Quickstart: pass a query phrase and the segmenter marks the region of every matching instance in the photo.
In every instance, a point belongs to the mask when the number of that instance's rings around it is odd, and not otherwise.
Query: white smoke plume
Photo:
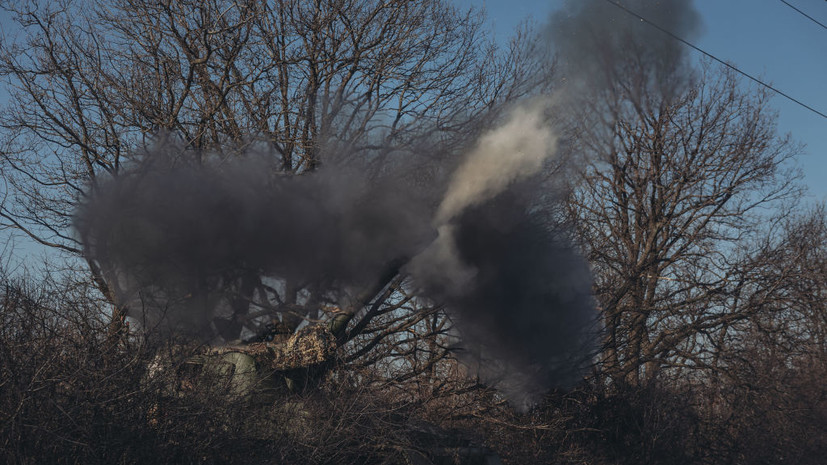
[[[514,182],[537,173],[542,167],[545,160],[553,154],[557,138],[544,116],[549,107],[549,102],[543,101],[538,103],[522,105],[513,109],[505,123],[482,135],[475,146],[455,172],[444,198],[437,212],[434,223],[438,226],[446,223],[467,207],[481,203],[492,198],[503,191]]]
[[[437,228],[438,236],[430,246],[412,260],[408,268],[412,274],[422,276],[426,271],[437,270],[442,282],[441,286],[445,292],[456,294],[463,293],[477,272],[460,259],[455,236],[456,226],[451,222],[466,209],[483,203],[499,195],[514,183],[533,175],[542,169],[544,163],[554,152],[557,138],[546,117],[546,112],[550,110],[550,100],[544,100],[517,106],[511,110],[503,124],[482,134],[453,174],[444,196],[438,208],[432,223]]]

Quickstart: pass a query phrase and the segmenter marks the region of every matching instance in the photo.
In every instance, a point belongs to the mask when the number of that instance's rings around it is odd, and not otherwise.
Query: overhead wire
[[[625,6],[614,0],[605,0],[609,3],[644,22],[676,40],[745,77],[787,99],[812,112],[826,119],[827,119],[827,114],[826,114],[759,79],[729,63],[708,52],[680,37],[670,31],[651,21]]]
[[[783,3],[797,12],[820,26],[825,29],[827,29],[827,25],[819,21],[798,8],[784,0],[778,0]]]

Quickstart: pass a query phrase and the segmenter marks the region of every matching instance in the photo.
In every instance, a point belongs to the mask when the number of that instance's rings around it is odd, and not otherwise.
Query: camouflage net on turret
[[[322,364],[333,359],[337,348],[336,337],[323,325],[313,325],[300,330],[282,342],[257,342],[246,345],[217,347],[209,350],[209,354],[219,355],[232,352],[239,352],[252,356],[260,367],[269,367],[278,371],[285,371]]]

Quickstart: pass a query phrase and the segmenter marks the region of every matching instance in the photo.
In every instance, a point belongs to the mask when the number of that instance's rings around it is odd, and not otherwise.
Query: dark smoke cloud
[[[76,226],[85,245],[85,254],[100,263],[117,289],[117,298],[130,306],[131,315],[151,326],[161,325],[196,335],[206,335],[218,301],[231,291],[221,288],[248,273],[274,276],[328,290],[367,285],[381,273],[389,260],[414,254],[435,235],[427,221],[431,213],[427,194],[392,174],[369,180],[362,171],[345,167],[326,166],[311,175],[276,176],[261,157],[252,156],[219,163],[189,163],[175,146],[162,146],[146,154],[141,161],[121,175],[99,185],[76,215]]]
[[[656,86],[663,94],[668,95],[685,82],[691,75],[685,46],[646,23],[604,0],[567,0],[563,8],[553,14],[547,28],[549,43],[559,59],[560,69],[571,87],[567,92],[572,96],[584,91],[600,91],[614,84],[618,75],[634,68],[644,71],[647,86]],[[624,6],[663,28],[687,40],[693,40],[701,31],[701,19],[691,0],[617,0]]]
[[[100,263],[120,302],[128,304],[130,315],[149,325],[205,337],[215,329],[209,326],[223,300],[231,299],[236,290],[227,288],[247,274],[275,276],[332,293],[369,288],[391,263],[410,262],[404,269],[425,297],[446,305],[460,331],[469,361],[474,360],[483,379],[502,389],[516,403],[526,403],[548,387],[566,385],[576,380],[592,346],[594,311],[589,270],[561,232],[545,224],[543,210],[532,201],[538,197],[538,185],[527,181],[553,152],[556,140],[544,122],[544,106],[536,104],[515,109],[503,126],[484,133],[463,162],[449,162],[457,171],[438,166],[395,165],[369,176],[364,166],[323,164],[316,172],[292,176],[274,174],[263,156],[250,155],[229,161],[188,162],[193,158],[176,146],[158,146],[117,177],[99,182],[76,214],[76,226],[88,257]],[[425,184],[420,173],[443,173],[444,177],[429,175]]]
[[[595,308],[591,293],[591,275],[586,261],[573,250],[566,231],[549,226],[545,218],[531,208],[531,200],[524,191],[537,185],[527,181],[483,204],[466,209],[457,219],[453,227],[457,258],[464,266],[469,278],[456,280],[450,267],[425,265],[415,261],[418,270],[413,273],[428,295],[445,304],[456,321],[466,345],[465,359],[472,361],[482,379],[497,386],[518,406],[529,403],[550,386],[566,386],[576,383],[594,348]]]

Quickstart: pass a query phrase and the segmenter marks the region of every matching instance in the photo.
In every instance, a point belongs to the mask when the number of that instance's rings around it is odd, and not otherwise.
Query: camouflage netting
[[[218,355],[233,352],[239,352],[252,356],[260,367],[269,367],[278,371],[284,371],[313,366],[332,360],[335,354],[337,345],[335,336],[323,325],[314,325],[302,329],[292,335],[284,342],[260,342],[237,346],[226,346],[209,349],[209,353]]]

